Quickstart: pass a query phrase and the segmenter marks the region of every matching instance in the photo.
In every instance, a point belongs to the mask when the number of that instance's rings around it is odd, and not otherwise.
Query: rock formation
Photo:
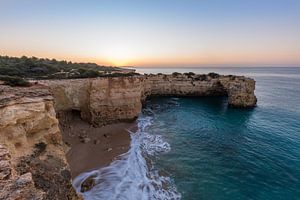
[[[80,199],[72,188],[69,168],[65,158],[65,153],[58,124],[57,113],[75,110],[80,111],[81,117],[96,126],[100,126],[121,121],[133,120],[138,116],[147,97],[156,96],[228,96],[228,102],[230,106],[246,108],[256,106],[256,98],[254,94],[255,80],[239,76],[222,76],[212,73],[208,75],[196,75],[192,73],[182,74],[175,74],[169,75],[146,75],[123,77],[106,77],[90,79],[56,80],[39,81],[40,84],[27,88],[13,88],[0,85],[0,199]]]
[[[0,199],[78,199],[77,195],[72,187],[70,172],[66,161],[56,114],[53,105],[53,98],[50,94],[47,88],[42,87],[20,88],[12,88],[1,85],[0,98],[0,166]]]
[[[123,77],[106,77],[91,79],[86,79],[45,81],[41,82],[49,87],[54,97],[55,111],[60,112],[71,110],[80,110],[82,118],[97,126],[114,123],[120,121],[133,120],[138,116],[142,108],[142,104],[147,97],[154,96],[228,96],[228,104],[233,107],[239,107],[243,108],[254,107],[256,104],[256,98],[254,93],[255,87],[255,80],[241,76],[222,76],[212,73],[208,75],[198,75],[192,73],[182,74],[163,75],[165,74]]]

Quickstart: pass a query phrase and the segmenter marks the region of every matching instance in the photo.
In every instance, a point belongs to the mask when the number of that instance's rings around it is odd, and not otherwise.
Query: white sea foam
[[[107,167],[81,174],[73,180],[73,185],[77,192],[80,192],[82,182],[89,177],[95,177],[94,179],[96,184],[92,189],[82,194],[86,200],[142,200],[158,199],[159,200],[180,199],[181,195],[177,191],[169,177],[163,176],[154,168],[152,164],[146,161],[146,157],[153,156],[163,152],[167,152],[170,150],[170,146],[167,142],[163,141],[162,137],[158,135],[152,135],[146,132],[146,127],[151,125],[151,117],[140,117],[138,121],[138,131],[135,133],[131,133],[131,146],[128,152],[120,156]]]

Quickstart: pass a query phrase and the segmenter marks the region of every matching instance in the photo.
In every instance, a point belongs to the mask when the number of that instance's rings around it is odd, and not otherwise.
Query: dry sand
[[[88,123],[82,120],[77,112],[70,112],[68,113],[60,114],[59,116],[63,139],[63,140],[70,148],[67,153],[67,159],[71,169],[72,177],[74,178],[81,173],[100,168],[108,165],[118,156],[128,151],[130,143],[130,133],[126,130],[136,131],[136,123],[119,123],[98,128],[93,127]]]

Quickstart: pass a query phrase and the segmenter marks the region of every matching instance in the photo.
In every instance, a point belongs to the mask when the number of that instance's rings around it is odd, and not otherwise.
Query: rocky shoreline
[[[183,74],[177,74],[168,75],[161,74],[155,75],[141,75],[125,77],[105,77],[89,79],[54,80],[44,80],[30,87],[12,87],[0,85],[0,187],[0,199],[46,199],[82,199],[75,192],[71,184],[71,172],[66,157],[70,151],[70,147],[62,141],[63,133],[77,133],[72,130],[72,124],[66,124],[62,116],[69,112],[77,112],[81,119],[88,123],[88,126],[95,127],[88,130],[94,130],[97,137],[87,139],[77,137],[80,142],[88,146],[97,141],[99,134],[104,138],[105,130],[96,128],[115,123],[133,121],[137,118],[147,97],[154,96],[228,96],[228,105],[243,108],[255,107],[257,101],[254,93],[255,87],[255,80],[240,76],[222,76],[217,74],[199,75],[191,73]],[[128,149],[128,136],[119,141],[121,150],[112,155],[120,154]],[[107,128],[108,133],[123,130],[128,126]],[[103,147],[107,152],[110,148],[114,150],[116,145],[110,141],[111,147]],[[106,144],[100,141],[97,145],[101,148]],[[121,136],[116,136],[115,142]],[[64,141],[68,143],[68,137]],[[81,170],[73,174],[79,174]],[[74,142],[73,146],[79,143]],[[108,160],[113,158],[108,156]]]

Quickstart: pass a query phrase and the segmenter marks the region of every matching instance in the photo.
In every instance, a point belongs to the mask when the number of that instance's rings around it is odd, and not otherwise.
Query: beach
[[[66,145],[67,151],[66,157],[71,169],[72,178],[74,178],[81,173],[108,166],[116,157],[128,151],[130,143],[130,135],[129,131],[136,131],[136,122],[128,123],[118,123],[101,127],[94,127],[80,118],[80,116],[73,112],[73,114],[71,113],[64,114],[59,116],[63,141]]]

